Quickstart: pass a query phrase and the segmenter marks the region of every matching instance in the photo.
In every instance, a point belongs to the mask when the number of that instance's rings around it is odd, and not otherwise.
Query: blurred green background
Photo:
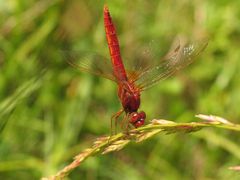
[[[231,1],[223,0],[216,1],[196,0],[173,1],[155,0],[149,1],[137,0],[129,1],[71,0],[67,1],[59,0],[22,0],[0,0],[0,134],[0,179],[38,179],[43,176],[52,175],[69,163],[75,155],[91,145],[95,138],[110,133],[110,116],[121,108],[117,97],[116,84],[111,81],[80,72],[69,66],[60,51],[66,49],[96,52],[108,57],[108,49],[105,38],[103,23],[103,4],[107,3],[117,28],[123,56],[135,58],[140,55],[132,52],[141,52],[151,40],[160,43],[159,53],[166,51],[173,38],[180,33],[188,34],[195,37],[206,35],[210,37],[209,46],[194,63],[174,76],[143,92],[141,109],[145,110],[149,119],[160,118],[181,122],[199,121],[193,115],[201,113],[221,116],[235,123],[239,123],[240,85],[239,81],[240,59],[240,0]],[[193,134],[160,134],[141,144],[133,143],[119,152],[92,157],[88,159],[69,175],[69,179],[127,179],[131,180],[164,179],[240,179],[240,174],[227,168],[240,164],[240,157],[239,134],[225,130],[205,129]]]

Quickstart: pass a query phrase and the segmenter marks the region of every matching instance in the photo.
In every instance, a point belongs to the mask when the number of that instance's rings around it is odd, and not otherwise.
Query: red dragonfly
[[[108,7],[105,4],[104,9],[104,24],[111,60],[111,61],[100,56],[91,53],[86,56],[82,54],[81,55],[71,54],[68,58],[68,62],[73,66],[83,71],[109,79],[116,82],[118,86],[118,96],[122,105],[122,109],[112,116],[111,121],[111,128],[113,120],[115,120],[115,124],[120,115],[124,112],[126,114],[123,120],[127,122],[127,128],[129,127],[129,123],[137,128],[143,125],[145,121],[146,115],[144,111],[138,111],[140,104],[140,98],[141,92],[150,87],[161,80],[165,79],[173,74],[180,69],[181,69],[192,63],[195,57],[207,47],[207,40],[200,41],[192,43],[188,43],[185,41],[176,43],[163,59],[155,64],[151,64],[151,60],[147,63],[143,63],[137,66],[131,69],[125,69],[122,59],[120,51],[119,43],[115,27],[112,21]],[[81,60],[77,64],[76,60]]]

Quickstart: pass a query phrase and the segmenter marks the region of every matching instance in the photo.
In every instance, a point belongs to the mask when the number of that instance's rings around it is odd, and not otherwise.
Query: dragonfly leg
[[[124,117],[122,121],[121,122],[121,129],[124,130],[125,130],[125,126],[124,126],[126,122],[127,124],[128,118],[128,112]]]
[[[127,113],[123,120],[121,124],[121,128],[122,128],[128,136],[129,133],[130,128],[131,130],[131,125],[129,120],[131,116],[131,114]]]
[[[116,133],[117,125],[117,121],[119,117],[123,112],[123,109],[122,109],[119,111],[111,117],[111,137],[113,134],[117,134]],[[114,125],[114,133],[113,132],[113,120],[115,122]]]

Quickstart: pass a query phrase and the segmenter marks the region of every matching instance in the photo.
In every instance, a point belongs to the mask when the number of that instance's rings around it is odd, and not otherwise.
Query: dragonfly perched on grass
[[[172,75],[177,71],[187,66],[204,50],[209,41],[205,38],[201,40],[190,42],[183,38],[174,43],[173,44],[170,50],[163,58],[158,61],[153,61],[150,59],[145,63],[141,63],[141,59],[134,68],[132,67],[125,68],[125,64],[123,62],[120,50],[118,38],[108,7],[105,4],[103,13],[104,19],[104,24],[107,42],[110,54],[110,60],[99,55],[95,54],[81,55],[71,54],[67,57],[67,61],[73,66],[85,72],[86,72],[109,79],[117,83],[118,89],[118,96],[123,108],[111,117],[111,129],[113,125],[113,121],[115,121],[115,127],[116,127],[118,119],[124,111],[125,115],[122,121],[124,125],[124,121],[127,129],[131,125],[136,128],[137,128],[145,124],[146,114],[144,111],[139,111],[141,92],[154,85],[158,82]]]

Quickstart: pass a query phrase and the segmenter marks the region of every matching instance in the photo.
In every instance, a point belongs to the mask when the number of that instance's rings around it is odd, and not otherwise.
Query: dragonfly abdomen
[[[104,8],[104,21],[106,36],[110,53],[112,63],[113,67],[114,74],[118,80],[118,81],[127,80],[127,77],[125,69],[122,61],[119,44],[115,28],[113,23],[108,9],[106,5]]]

